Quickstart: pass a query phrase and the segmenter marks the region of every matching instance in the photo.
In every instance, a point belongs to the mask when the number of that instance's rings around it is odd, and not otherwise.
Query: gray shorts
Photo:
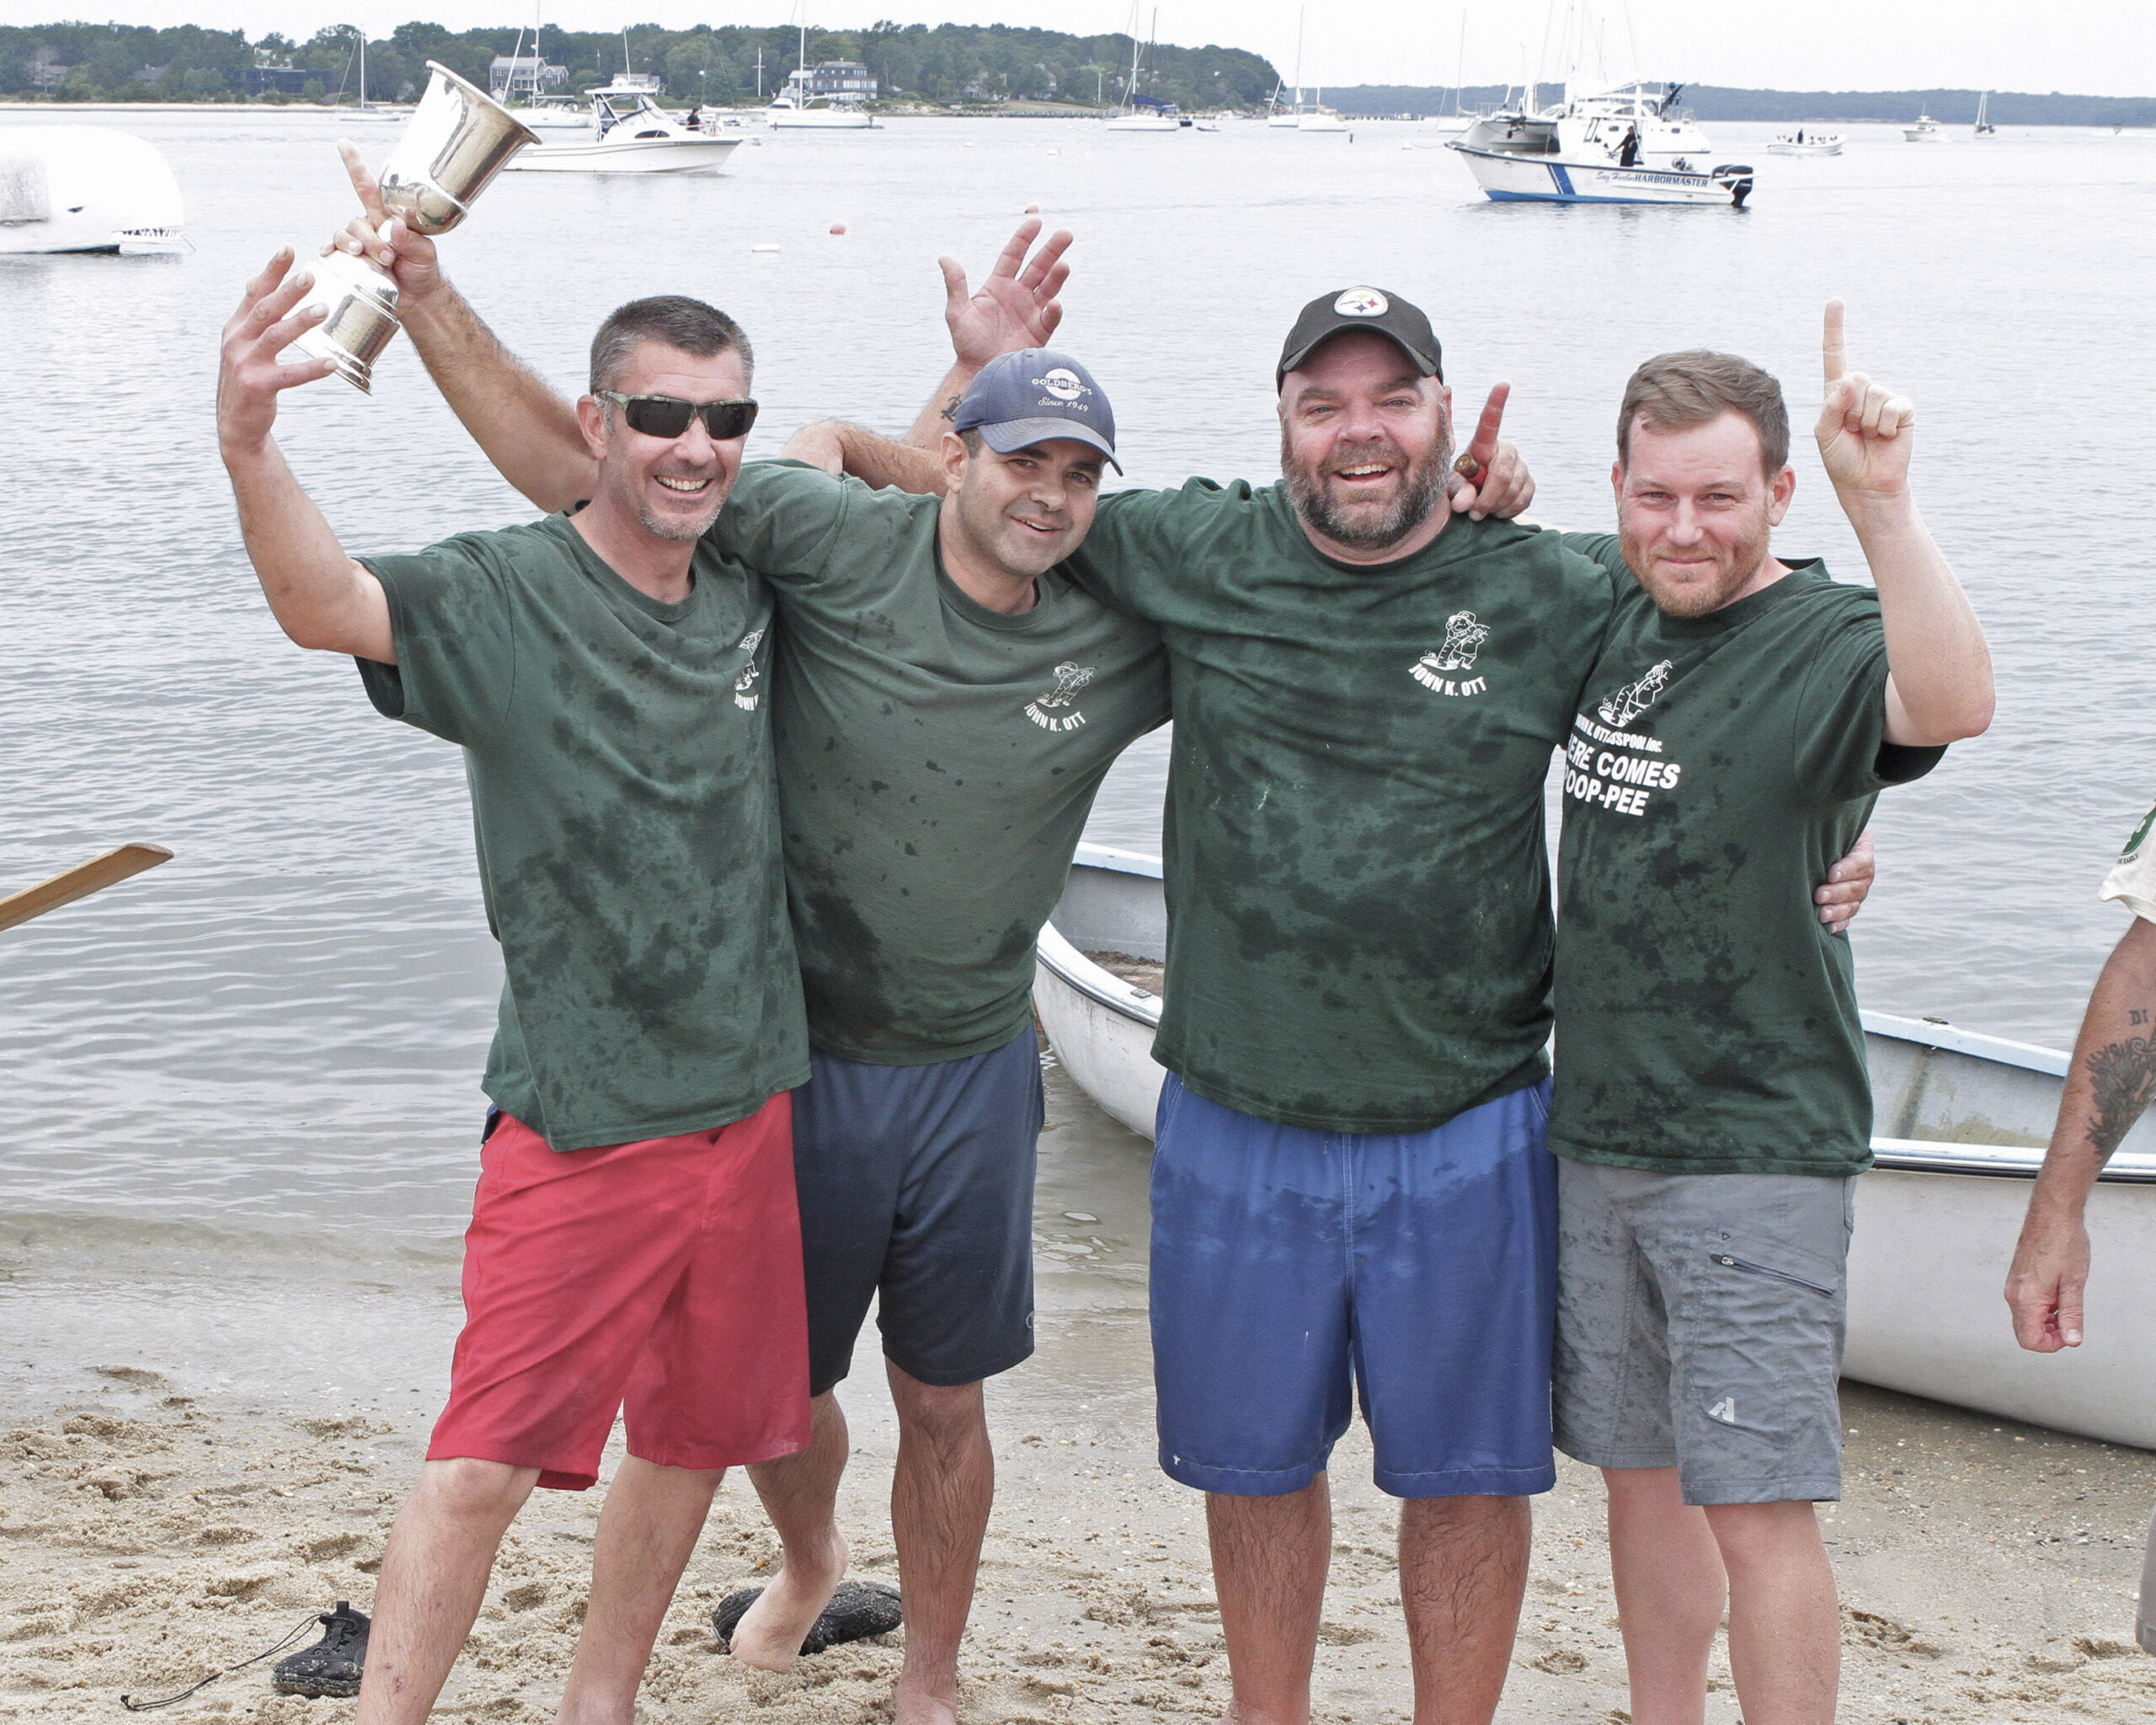
[[[1569,1455],[1599,1468],[1677,1468],[1685,1503],[1707,1504],[1838,1499],[1841,1484],[1838,1386],[1845,1327],[1845,1268],[1855,1180],[1789,1175],[1664,1175],[1560,1160],[1559,1285],[1553,1375],[1556,1445]]]

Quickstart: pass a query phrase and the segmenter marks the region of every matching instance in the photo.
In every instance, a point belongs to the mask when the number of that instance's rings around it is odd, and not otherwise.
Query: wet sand
[[[255,1651],[340,1597],[367,1608],[384,1534],[416,1466],[456,1318],[451,1267],[370,1270],[376,1280],[295,1284],[279,1304],[232,1270],[109,1263],[104,1283],[59,1249],[23,1231],[0,1238],[0,1323],[13,1319],[0,1390],[0,1720],[115,1719],[120,1695],[159,1696]],[[1144,1151],[1053,1074],[1038,1211],[1041,1353],[990,1391],[1001,1483],[966,1660],[966,1717],[975,1722],[1217,1719],[1228,1696],[1198,1501],[1153,1466],[1144,1316]],[[1844,1387],[1848,1493],[1823,1519],[1845,1598],[1844,1718],[1913,1724],[2156,1718],[2156,1664],[2130,1645],[2143,1535],[2156,1493],[2156,1455],[2046,1433],[1852,1385]],[[884,1718],[898,1638],[832,1650],[782,1677],[746,1671],[717,1651],[707,1616],[723,1593],[768,1575],[776,1551],[743,1480],[724,1489],[664,1632],[646,1685],[642,1717],[666,1725],[817,1724]],[[442,1717],[527,1725],[549,1719],[574,1642],[602,1492],[538,1494],[510,1535],[476,1633],[441,1706]],[[1626,1700],[1593,1476],[1566,1463],[1557,1490],[1536,1503],[1536,1555],[1503,1719],[1625,1724]],[[1357,1431],[1335,1456],[1336,1546],[1316,1683],[1319,1718],[1406,1720],[1410,1694],[1392,1548],[1393,1506],[1369,1484],[1369,1450]],[[857,1450],[844,1503],[859,1573],[896,1578],[883,1506],[895,1435],[870,1335],[846,1391]],[[348,1719],[352,1703],[275,1697],[264,1665],[225,1678],[161,1716],[175,1721]],[[274,1327],[275,1372],[248,1380],[251,1326]],[[304,1345],[343,1322],[370,1346],[315,1356]],[[1735,1725],[1726,1661],[1718,1658],[1710,1721]]]

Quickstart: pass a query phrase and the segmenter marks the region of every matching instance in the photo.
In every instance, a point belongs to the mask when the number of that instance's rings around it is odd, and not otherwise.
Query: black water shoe
[[[886,1583],[850,1580],[841,1583],[803,1642],[800,1653],[811,1656],[836,1646],[889,1632],[900,1627],[902,1615],[899,1592]],[[765,1590],[760,1588],[741,1590],[727,1596],[714,1610],[712,1621],[722,1648],[731,1652],[731,1637],[746,1612]]]
[[[273,1686],[278,1693],[311,1697],[352,1697],[359,1693],[371,1626],[371,1619],[339,1599],[334,1612],[319,1616],[325,1630],[319,1642],[284,1658],[273,1668]]]

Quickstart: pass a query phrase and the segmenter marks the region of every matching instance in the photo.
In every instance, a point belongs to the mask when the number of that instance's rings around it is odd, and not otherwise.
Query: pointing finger
[[[1496,450],[1499,430],[1509,391],[1509,383],[1501,382],[1493,387],[1484,408],[1476,431],[1467,448],[1455,465],[1456,469],[1471,481],[1479,481]]]
[[[1846,365],[1844,302],[1837,299],[1826,302],[1822,350],[1825,380],[1830,385],[1844,377]]]

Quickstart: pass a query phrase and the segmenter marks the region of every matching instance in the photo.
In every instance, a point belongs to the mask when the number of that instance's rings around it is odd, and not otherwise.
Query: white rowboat
[[[1847,1376],[1890,1389],[2111,1441],[2156,1449],[2156,1113],[2129,1131],[2091,1197],[2087,1214],[2095,1266],[2087,1294],[2086,1342],[2052,1356],[2025,1353],[2015,1342],[2001,1291],[2033,1178],[2048,1139],[2068,1060],[2063,1052],[1963,1031],[1944,1023],[1865,1012],[1863,1016],[1876,1109],[1875,1167],[1859,1180],[1857,1225],[1849,1262]],[[1081,845],[1064,895],[1038,943],[1034,1005],[1059,1063],[1094,1100],[1130,1130],[1150,1138],[1164,1071],[1150,1057],[1159,1017],[1167,924],[1157,857]]]

